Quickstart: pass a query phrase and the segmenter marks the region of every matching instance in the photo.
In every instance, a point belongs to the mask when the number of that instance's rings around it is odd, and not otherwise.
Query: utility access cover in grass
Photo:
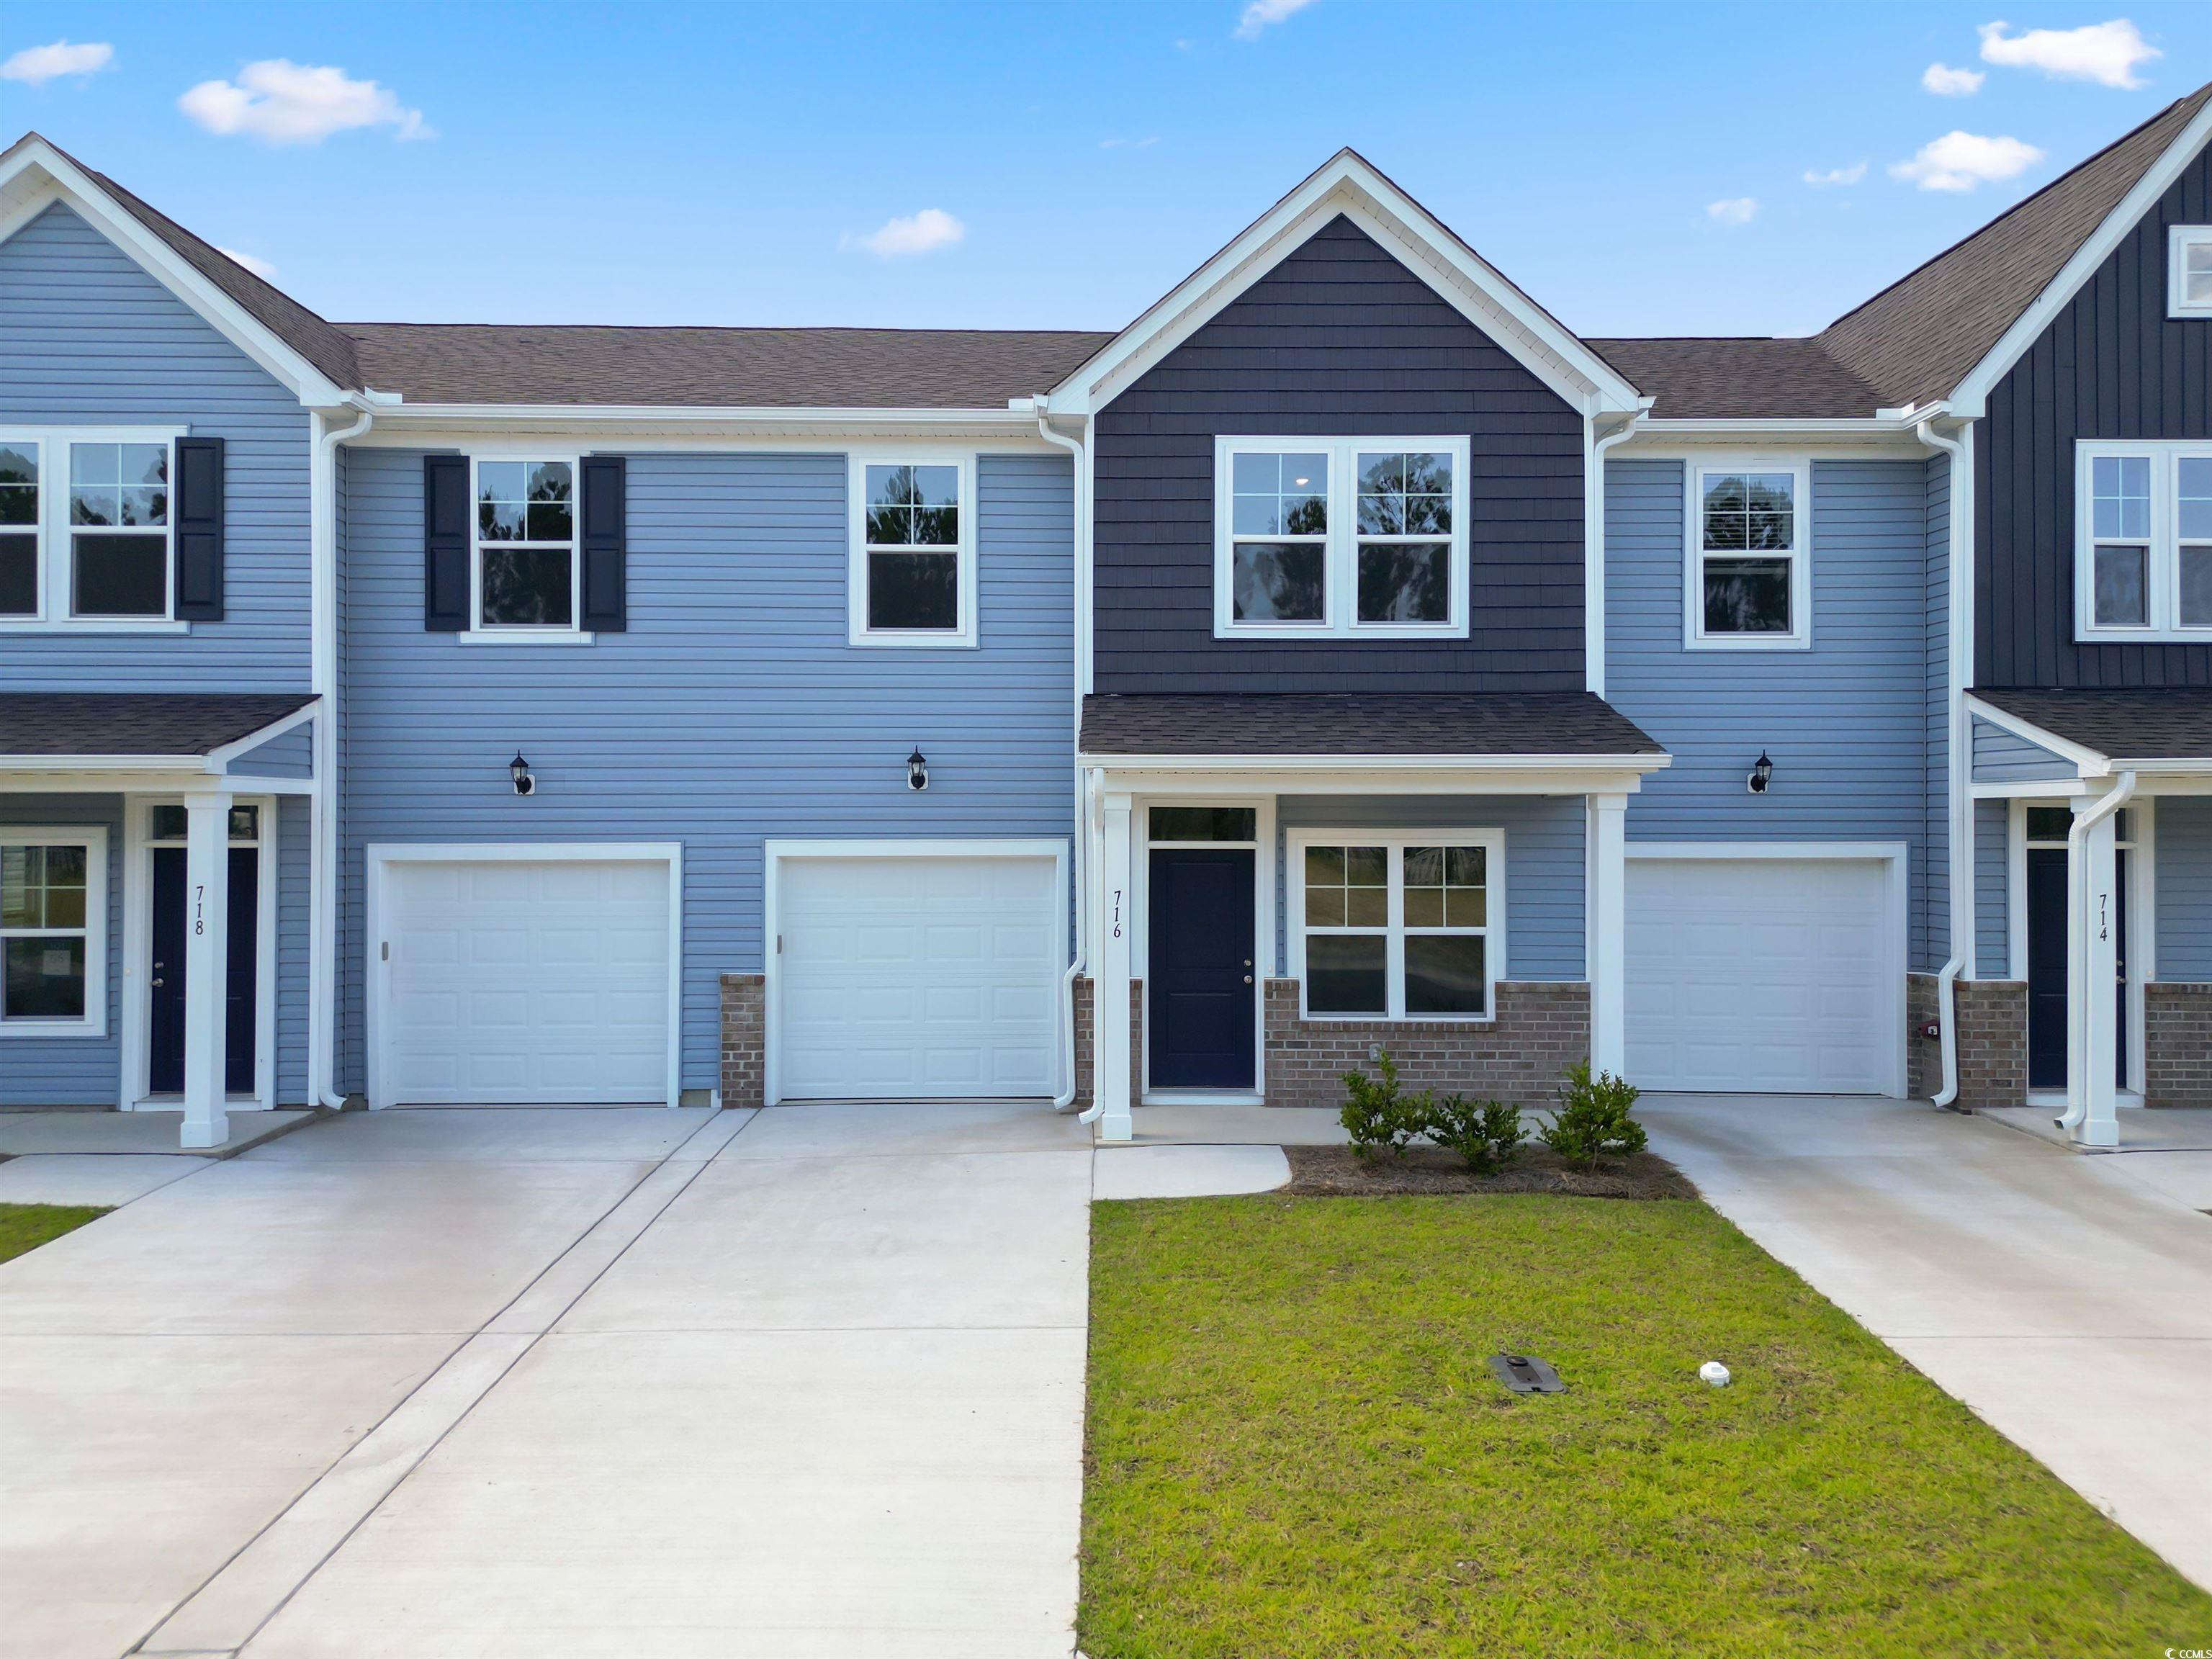
[[[1080,1644],[1091,1659],[1304,1659],[1309,1656],[1893,1655],[2142,1656],[2212,1641],[2212,1601],[1701,1204],[1532,1197],[1340,1199],[1273,1196],[1094,1206],[1089,1410]],[[1498,1385],[1487,1360],[1495,1352],[1542,1354],[1572,1382],[1565,1394],[1515,1395]],[[1732,1387],[1707,1387],[1697,1367],[1715,1358],[1729,1365]]]

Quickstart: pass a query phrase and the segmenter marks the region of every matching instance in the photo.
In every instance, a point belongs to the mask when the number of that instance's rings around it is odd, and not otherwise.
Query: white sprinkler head
[[[1727,1386],[1731,1382],[1731,1374],[1725,1365],[1717,1361],[1708,1361],[1701,1365],[1698,1373],[1701,1380],[1716,1388]]]

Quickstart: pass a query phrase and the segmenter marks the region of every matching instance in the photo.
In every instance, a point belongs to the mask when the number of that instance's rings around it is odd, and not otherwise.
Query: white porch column
[[[2069,1011],[2070,1054],[2078,1053],[2078,1060],[2069,1066],[2069,1085],[2081,1091],[2069,1101],[2081,1112],[2075,1139],[2089,1146],[2115,1146],[2118,1143],[2116,1079],[2118,1036],[2117,1028],[2118,937],[2121,924],[2117,880],[2117,812],[2107,812],[2089,825],[2081,837],[2081,925],[2069,953],[2081,957],[2080,999]]]
[[[1595,793],[1589,796],[1589,925],[1587,930],[1587,971],[1589,986],[1590,1060],[1593,1070],[1625,1074],[1625,833],[1626,793]]]
[[[228,1138],[225,1098],[227,1008],[228,820],[233,798],[228,792],[186,796],[185,974],[182,1146],[220,1146]]]
[[[1100,1138],[1113,1142],[1133,1139],[1131,1049],[1132,878],[1132,798],[1127,793],[1108,793],[1104,798],[1097,962],[1094,986],[1093,1084],[1096,1099],[1103,1107],[1098,1124]]]

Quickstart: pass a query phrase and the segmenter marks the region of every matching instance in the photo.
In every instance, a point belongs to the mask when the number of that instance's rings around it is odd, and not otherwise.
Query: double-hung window
[[[172,479],[176,433],[165,429],[49,428],[0,430],[0,629],[40,627],[94,629],[175,628]]]
[[[1468,629],[1468,544],[1465,495],[1469,450],[1465,438],[1336,439],[1225,437],[1216,440],[1215,635],[1461,637]]]
[[[852,515],[848,568],[848,641],[854,646],[967,647],[976,643],[973,470],[968,457],[854,456],[851,465]]]
[[[104,1035],[106,1028],[106,830],[40,827],[0,829],[0,1036]]]
[[[2085,641],[2180,641],[2212,639],[2212,441],[2089,441],[2077,444],[2076,635]]]
[[[581,581],[576,521],[578,461],[573,457],[547,458],[484,455],[472,460],[474,514],[471,612],[477,635],[524,638],[580,637],[577,600]]]
[[[1802,464],[1753,461],[1690,465],[1689,538],[1685,599],[1686,645],[1693,648],[1772,649],[1804,648],[1811,644],[1810,543],[1808,469]]]
[[[2170,265],[2168,277],[2169,317],[2175,319],[2212,319],[2212,225],[2174,226],[2170,232]]]
[[[1310,1018],[1373,1019],[1486,1019],[1491,1018],[1502,954],[1503,840],[1498,832],[1428,830],[1401,834],[1313,830],[1291,835],[1293,974],[1302,981],[1304,1013]]]

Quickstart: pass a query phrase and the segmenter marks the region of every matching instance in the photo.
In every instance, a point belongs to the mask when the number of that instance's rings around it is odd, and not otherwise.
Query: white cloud
[[[400,140],[434,137],[419,110],[402,106],[396,94],[373,80],[353,80],[337,67],[299,65],[282,58],[252,62],[240,70],[237,82],[214,79],[192,87],[178,100],[179,110],[207,131],[222,135],[246,134],[271,144],[316,143],[338,131],[389,125]]]
[[[1270,27],[1284,21],[1312,3],[1314,0],[1249,0],[1240,15],[1234,34],[1235,38],[1244,40],[1256,40]]]
[[[2054,78],[2087,80],[2118,88],[2136,88],[2145,83],[2135,72],[2137,65],[2165,55],[2147,43],[2133,21],[2123,18],[2069,30],[2033,29],[2015,36],[2008,33],[2011,25],[2000,21],[1980,27],[1981,56],[1984,61],[2003,66],[2036,69]]]
[[[1979,90],[1987,78],[1984,72],[1935,63],[1929,66],[1921,77],[1921,85],[1927,92],[1941,96],[1960,97],[1971,96]]]
[[[85,76],[110,66],[114,54],[111,43],[72,43],[65,39],[44,46],[19,50],[0,65],[0,78],[37,86],[64,76]]]
[[[957,244],[964,239],[965,227],[958,219],[939,209],[928,208],[908,216],[895,216],[872,234],[841,238],[841,246],[861,249],[884,258],[921,254]]]
[[[1806,184],[1818,187],[1856,185],[1863,179],[1869,169],[1869,163],[1863,161],[1824,171],[1808,170],[1802,176]]]
[[[216,251],[256,276],[266,281],[274,279],[276,269],[272,264],[254,255],[236,249],[217,246]]]
[[[1982,184],[2011,179],[2043,158],[2043,150],[2011,137],[1984,137],[1955,130],[1923,146],[1911,160],[1893,164],[1888,170],[1893,178],[1914,183],[1923,190],[1964,192],[1974,190]]]
[[[1159,143],[1159,137],[1156,135],[1140,138],[1111,137],[1102,140],[1099,146],[1102,149],[1142,149],[1152,147]]]
[[[1734,227],[1749,223],[1756,216],[1759,204],[1753,197],[1717,200],[1707,205],[1705,210],[1708,219],[1721,225]]]

